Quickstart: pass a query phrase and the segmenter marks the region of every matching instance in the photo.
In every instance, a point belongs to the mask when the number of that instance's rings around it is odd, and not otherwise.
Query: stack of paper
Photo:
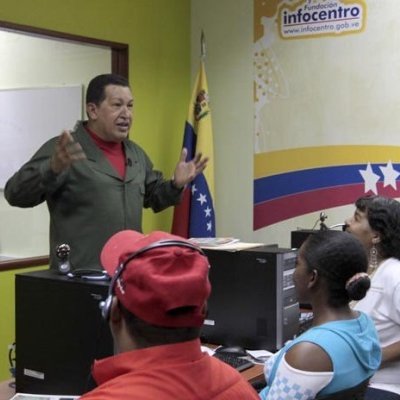
[[[9,400],[74,400],[79,398],[81,396],[63,395],[53,395],[39,394],[35,394],[17,393]]]
[[[205,246],[210,247],[215,247],[223,245],[232,244],[240,241],[238,239],[231,237],[206,237],[204,238],[190,238],[189,241],[201,247]]]
[[[226,250],[231,251],[237,251],[255,247],[258,247],[264,245],[261,243],[248,243],[242,242],[238,239],[231,237],[224,237],[212,238],[191,238],[188,240],[195,244],[204,249]]]

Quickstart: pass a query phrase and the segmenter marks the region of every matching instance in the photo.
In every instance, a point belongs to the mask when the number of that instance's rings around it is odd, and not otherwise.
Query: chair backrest
[[[369,382],[369,378],[356,386],[329,395],[321,396],[317,396],[315,400],[364,400],[365,395]]]
[[[368,387],[366,392],[365,399],[366,400],[400,400],[400,394],[384,390],[371,387]]]

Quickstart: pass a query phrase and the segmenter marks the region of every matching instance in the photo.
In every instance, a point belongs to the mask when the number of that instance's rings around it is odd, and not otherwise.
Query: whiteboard
[[[60,134],[65,129],[72,129],[78,120],[82,119],[82,107],[83,85],[74,86],[48,87],[0,90],[0,137],[1,141],[0,150],[0,188],[4,188],[6,182],[25,162],[29,160],[42,144],[49,139]]]

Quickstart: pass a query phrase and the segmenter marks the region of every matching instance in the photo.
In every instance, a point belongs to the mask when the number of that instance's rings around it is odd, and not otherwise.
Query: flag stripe
[[[312,190],[318,190],[327,189],[333,187],[354,184],[360,184],[364,182],[359,170],[365,170],[366,164],[358,164],[360,165],[338,166],[323,168],[317,168],[286,173],[261,178],[254,181],[254,203],[257,204],[264,201],[270,200],[284,196],[291,195]],[[380,173],[378,165],[371,165],[375,173]],[[400,169],[400,164],[393,165],[395,169]]]
[[[330,146],[309,147],[274,151],[256,154],[254,156],[254,178],[256,179],[272,175],[307,169],[328,167],[332,166],[345,165],[367,164],[368,162],[376,164],[381,163],[387,163],[388,159],[395,163],[400,163],[400,146],[350,145],[343,146],[335,145]]]
[[[171,232],[176,235],[186,238],[190,237],[189,236],[189,226],[188,222],[190,218],[190,213],[191,195],[190,188],[186,188],[183,193],[181,203],[174,207],[174,215],[173,219]]]
[[[204,174],[199,174],[196,178],[192,185],[191,207],[190,224],[189,233],[190,237],[204,237],[215,236],[215,229],[210,229],[215,226],[215,222],[214,209],[210,192]],[[195,191],[192,189],[194,184]]]
[[[187,150],[187,154],[186,161],[188,161],[192,159],[195,155],[196,149],[196,140],[197,138],[192,125],[186,121],[185,124],[184,132],[183,145]]]

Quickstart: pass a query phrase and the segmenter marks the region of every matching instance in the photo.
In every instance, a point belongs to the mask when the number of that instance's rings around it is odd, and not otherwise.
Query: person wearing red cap
[[[81,400],[105,400],[110,399],[161,400],[227,400],[237,399],[246,400],[259,399],[257,393],[238,371],[219,360],[201,351],[200,330],[206,315],[207,301],[212,289],[208,278],[209,262],[202,250],[180,237],[157,231],[147,235],[130,230],[124,230],[113,235],[106,243],[101,252],[101,263],[112,278],[108,297],[102,305],[102,315],[108,320],[114,341],[115,355],[95,362],[93,366],[92,374],[98,386],[82,396]]]

